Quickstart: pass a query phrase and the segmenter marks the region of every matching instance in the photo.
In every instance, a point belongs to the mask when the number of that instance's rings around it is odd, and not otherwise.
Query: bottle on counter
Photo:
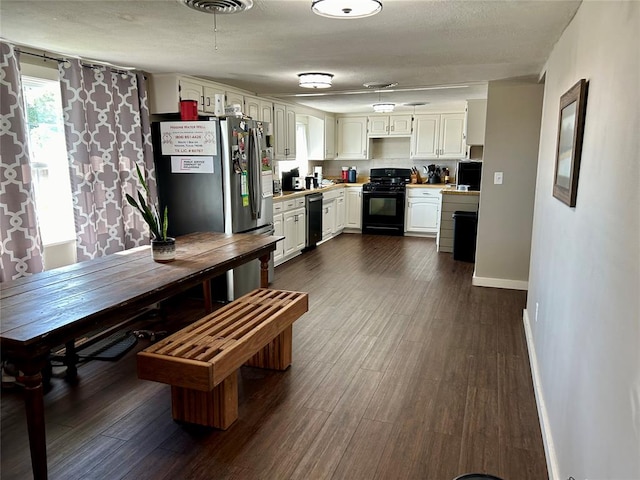
[[[352,166],[348,171],[348,182],[351,183],[356,183],[357,181],[357,171],[355,166]]]
[[[343,182],[348,182],[349,180],[349,167],[342,167],[341,176],[341,180],[342,178]]]

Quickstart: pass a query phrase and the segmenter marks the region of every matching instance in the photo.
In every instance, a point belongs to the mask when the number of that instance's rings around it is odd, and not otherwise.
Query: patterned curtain
[[[78,261],[90,259],[149,243],[149,231],[140,214],[126,202],[125,193],[136,196],[136,191],[142,189],[138,181],[135,167],[136,162],[145,173],[152,197],[151,201],[156,202],[156,188],[145,78],[141,73],[117,71],[104,66],[84,65],[79,60],[73,59],[59,64],[67,148],[68,149],[76,231]]]
[[[0,41],[0,110],[1,114],[0,129],[0,261],[1,265],[0,282],[30,275],[43,270],[42,247],[36,216],[28,149],[28,139],[18,57],[12,45]]]

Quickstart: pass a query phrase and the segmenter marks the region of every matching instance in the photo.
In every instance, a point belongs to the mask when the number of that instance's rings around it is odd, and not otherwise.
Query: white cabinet
[[[207,113],[215,113],[215,99],[216,95],[221,95],[224,100],[225,91],[220,88],[204,85],[203,90],[204,100],[203,111]],[[224,111],[224,101],[222,107]]]
[[[337,120],[338,154],[336,159],[341,160],[346,160],[367,159],[368,151],[367,120],[367,116],[358,116],[356,117],[342,117]]]
[[[236,105],[240,105],[240,107],[243,113],[246,113],[244,103],[244,95],[240,92],[229,90],[225,91],[225,96],[226,106]]]
[[[200,111],[202,110],[203,100],[203,85],[183,78],[182,77],[179,81],[180,100],[195,100],[198,102]]]
[[[274,213],[273,217],[274,231],[274,236],[284,236],[283,213],[276,213],[276,205],[274,202]],[[274,264],[279,264],[284,256],[284,239],[276,243],[276,249],[274,252]]]
[[[150,114],[178,113],[180,110],[180,100],[196,100],[198,103],[198,110],[203,112],[203,83],[194,78],[173,74],[158,74],[149,76],[149,104]]]
[[[343,190],[342,195],[336,199],[336,212],[335,223],[334,228],[332,233],[335,235],[340,233],[344,230],[345,226],[345,218],[346,210],[344,192]]]
[[[422,114],[414,116],[414,129],[412,137],[410,159],[459,159],[464,157],[466,149],[465,138],[465,113],[448,113],[446,114]]]
[[[261,120],[260,115],[261,115],[260,104],[260,100],[258,97],[244,96],[244,113],[248,116],[255,120]]]
[[[399,136],[410,136],[412,132],[412,115],[385,115],[383,116],[368,116],[369,126],[368,137],[374,137]]]
[[[333,231],[335,227],[335,218],[336,214],[335,209],[335,199],[331,199],[327,200],[323,199],[323,205],[322,228],[322,239],[325,240],[333,236]]]
[[[305,246],[306,240],[306,222],[305,197],[296,197],[274,202],[273,206],[274,214],[274,234],[284,236],[284,239],[276,244],[276,250],[274,254],[274,263],[277,265],[299,254]]]
[[[305,246],[306,236],[306,214],[304,208],[299,208],[294,210],[283,213],[283,220],[285,237],[284,244],[284,256],[287,257],[293,254],[299,253]]]
[[[258,118],[261,122],[266,122],[272,125],[273,123],[273,102],[268,101],[266,100],[260,99],[259,105],[260,111]]]
[[[484,145],[486,119],[487,99],[478,99],[476,100],[467,100],[467,107],[466,132],[466,145]]]
[[[263,122],[272,123],[273,119],[273,103],[258,97],[248,96],[244,96],[244,113],[255,120]]]
[[[345,187],[345,228],[356,229],[361,229],[362,209],[362,187]]]
[[[324,147],[325,151],[324,155],[324,159],[329,160],[335,159],[336,155],[336,120],[334,115],[325,114],[324,123]]]
[[[326,240],[341,233],[345,227],[345,215],[346,211],[345,202],[345,188],[337,188],[323,193],[323,232],[322,239]]]
[[[273,116],[274,132],[274,155],[276,159],[293,160],[296,156],[296,114],[295,109],[291,106],[275,103],[274,102],[273,107],[274,118]]]
[[[406,223],[405,228],[405,233],[426,234],[435,235],[438,231],[441,196],[439,188],[415,187],[409,187],[407,190]]]

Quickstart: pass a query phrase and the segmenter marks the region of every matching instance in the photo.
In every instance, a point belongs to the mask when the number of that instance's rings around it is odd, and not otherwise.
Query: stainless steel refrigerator
[[[152,124],[152,132],[160,208],[168,207],[168,235],[174,236],[203,231],[273,235],[273,154],[266,137],[267,125],[257,121],[234,118],[213,118],[208,121],[186,122],[159,122]],[[213,294],[216,299],[230,301],[258,287],[260,282],[260,262],[256,260],[229,272],[225,276],[212,283]],[[273,258],[270,263],[269,275],[271,280],[273,273]]]

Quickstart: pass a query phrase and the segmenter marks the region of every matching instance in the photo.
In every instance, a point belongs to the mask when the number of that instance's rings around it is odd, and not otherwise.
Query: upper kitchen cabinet
[[[246,113],[244,102],[244,96],[242,92],[231,90],[225,90],[225,96],[226,106],[235,105],[240,105],[243,113]]]
[[[263,122],[273,123],[273,103],[258,97],[248,96],[244,96],[244,113],[253,119]]]
[[[465,113],[448,113],[444,114],[422,114],[414,116],[414,129],[412,137],[410,158],[415,159],[459,159],[464,157],[466,153],[465,130]]]
[[[467,107],[466,138],[466,143],[471,146],[478,145],[484,145],[486,117],[487,101],[486,99],[479,99],[477,100],[467,100]]]
[[[291,160],[296,158],[296,112],[293,106],[276,103],[273,103],[273,109],[274,153],[275,159],[282,160]]]
[[[412,132],[412,115],[382,115],[380,116],[368,116],[369,126],[368,137],[374,137],[399,136],[410,136]]]
[[[367,116],[356,116],[352,117],[340,117],[337,121],[338,151],[337,160],[350,160],[367,159],[368,151],[367,120]]]
[[[204,101],[203,108],[203,112],[215,114],[215,106],[216,96],[222,96],[218,98],[223,99],[221,106],[222,109],[224,109],[224,99],[225,93],[223,89],[221,88],[208,85],[204,85],[203,88]]]
[[[203,83],[194,78],[172,74],[160,74],[150,76],[149,87],[149,103],[150,113],[154,114],[177,113],[180,111],[180,100],[196,100],[198,103],[198,111],[204,111],[204,100]]]
[[[324,157],[326,160],[330,160],[335,159],[336,155],[336,119],[334,115],[326,113],[324,121],[324,146],[325,152]]]
[[[296,115],[296,123],[307,124],[307,135],[308,159],[313,161],[331,159],[335,158],[335,116],[332,114],[323,114],[320,111],[317,115],[309,114]]]

